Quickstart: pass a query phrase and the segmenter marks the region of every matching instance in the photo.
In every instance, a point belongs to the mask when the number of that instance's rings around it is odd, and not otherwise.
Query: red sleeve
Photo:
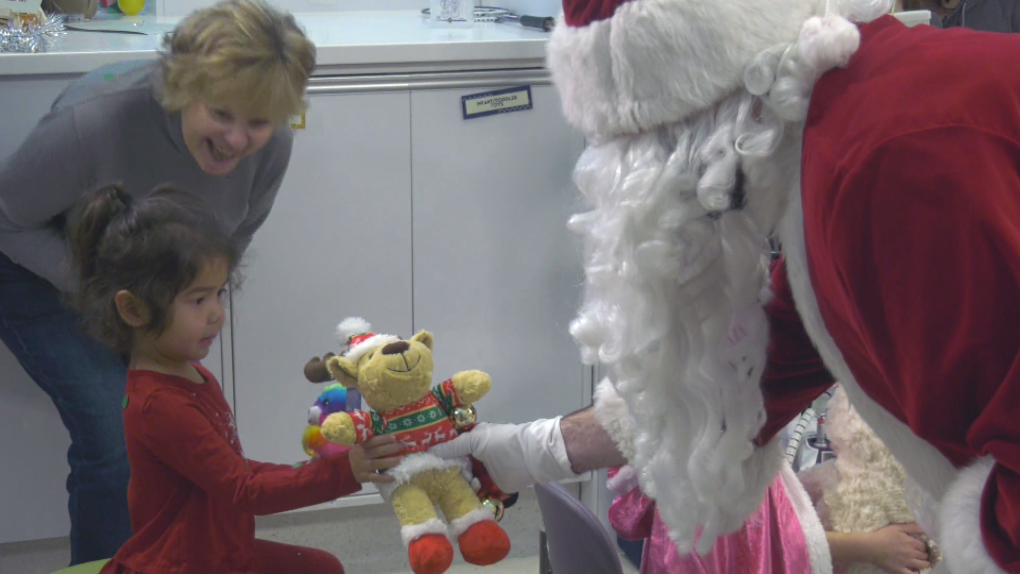
[[[267,472],[273,472],[284,471],[287,469],[294,468],[294,465],[288,465],[256,461],[252,459],[246,459],[247,464],[250,471],[255,474],[259,474]],[[296,464],[304,464],[308,461],[304,461]]]
[[[362,487],[354,478],[346,452],[321,458],[297,468],[283,465],[258,465],[253,469],[244,457],[236,453],[196,404],[174,392],[156,392],[149,396],[141,411],[145,421],[140,438],[157,458],[215,498],[230,502],[256,515],[271,514],[318,504],[357,492]]]
[[[985,487],[980,518],[984,545],[995,562],[1006,571],[1020,572],[1020,280],[1020,144],[1014,139],[971,127],[950,126],[922,131],[887,140],[850,170],[835,199],[825,238],[847,306],[843,311],[852,332],[844,355],[855,373],[871,373],[867,393],[890,410],[898,408],[910,428],[961,466],[975,457],[990,455],[996,460]]]
[[[773,297],[765,309],[769,319],[770,337],[768,360],[761,384],[764,397],[767,416],[765,425],[759,434],[758,445],[764,445],[810,405],[813,401],[835,382],[823,363],[808,335],[797,312],[787,278],[784,261],[780,259],[775,266],[772,275],[772,285]]]

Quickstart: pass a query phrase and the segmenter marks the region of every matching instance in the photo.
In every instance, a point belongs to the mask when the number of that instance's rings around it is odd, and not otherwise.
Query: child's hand
[[[405,448],[403,443],[397,442],[394,435],[390,434],[373,437],[363,442],[350,447],[348,455],[353,474],[360,483],[372,482],[377,483],[393,482],[394,478],[387,475],[380,474],[376,471],[384,471],[395,467],[400,462],[402,457],[398,456]]]
[[[926,543],[920,539],[925,535],[923,530],[915,523],[907,524],[893,524],[869,533],[869,544],[872,558],[871,562],[892,574],[910,574],[931,568]]]

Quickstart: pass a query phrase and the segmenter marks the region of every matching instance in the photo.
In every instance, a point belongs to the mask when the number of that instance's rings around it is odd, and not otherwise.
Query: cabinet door
[[[585,142],[564,121],[557,92],[549,85],[532,86],[533,109],[463,121],[459,97],[492,89],[422,90],[412,92],[414,265],[414,327],[435,333],[435,376],[438,381],[462,369],[481,369],[493,375],[493,390],[477,405],[480,420],[521,422],[570,412],[590,403],[590,370],[581,365],[577,347],[567,331],[580,299],[582,276],[577,242],[565,225],[580,203],[570,175]]]
[[[0,543],[64,536],[69,533],[66,482],[69,471],[66,454],[71,441],[51,400],[30,378],[7,348],[0,343],[0,448],[4,461],[0,466]],[[5,158],[14,152],[42,116],[49,111],[50,105],[71,78],[57,79],[0,79],[0,106],[9,111],[0,143],[0,158]]]
[[[340,350],[334,329],[347,316],[363,316],[380,332],[403,334],[411,331],[411,230],[409,93],[397,93],[312,95],[304,129],[295,130],[295,144],[288,172],[269,218],[252,243],[243,286],[232,297],[232,328],[234,399],[239,435],[249,458],[271,462],[291,462],[305,458],[300,443],[307,413],[322,387],[305,381],[302,367],[310,357]]]

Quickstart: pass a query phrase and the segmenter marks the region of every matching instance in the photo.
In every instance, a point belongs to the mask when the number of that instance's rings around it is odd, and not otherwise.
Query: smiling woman
[[[65,226],[69,210],[90,190],[116,184],[131,198],[142,201],[158,186],[171,185],[200,197],[243,251],[269,214],[291,156],[292,138],[286,119],[305,110],[304,91],[315,64],[315,48],[290,15],[259,0],[225,0],[187,16],[167,39],[156,61],[119,63],[92,71],[69,85],[18,149],[0,163],[0,337],[34,381],[52,398],[71,437],[68,484],[72,564],[111,557],[132,532],[126,493],[130,473],[123,435],[122,408],[126,375],[124,357],[84,337],[79,314],[63,306],[64,296],[79,291],[70,273]]]
[[[314,48],[297,27],[292,16],[275,14],[257,4],[230,2],[200,11],[182,23],[166,41],[166,47],[159,66],[162,79],[159,97],[165,110],[182,113],[184,142],[201,168],[208,173],[222,176],[232,172],[242,158],[255,152],[268,142],[274,128],[305,109],[304,89],[315,62]]]

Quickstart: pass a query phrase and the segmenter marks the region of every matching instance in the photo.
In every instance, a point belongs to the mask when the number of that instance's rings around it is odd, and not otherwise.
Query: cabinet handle
[[[541,17],[535,16],[523,15],[519,17],[520,24],[525,27],[533,28],[549,32],[555,27],[555,19],[551,17]]]
[[[507,70],[437,73],[364,75],[356,76],[325,76],[313,77],[309,82],[307,89],[308,94],[324,94],[358,92],[401,91],[424,89],[448,89],[502,87],[514,85],[551,85],[551,78],[547,69],[527,69],[525,70]]]

